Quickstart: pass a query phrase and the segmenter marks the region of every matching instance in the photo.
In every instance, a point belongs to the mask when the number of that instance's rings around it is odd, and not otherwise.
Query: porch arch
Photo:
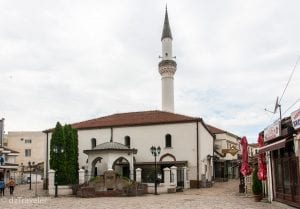
[[[176,157],[173,155],[169,153],[167,153],[161,156],[159,161],[161,162],[165,159],[169,158],[170,160],[170,158],[174,160],[172,161],[176,161]]]
[[[115,160],[114,161],[112,166],[113,170],[121,175],[126,177],[129,178],[130,178],[130,161],[124,157],[122,156],[121,156]]]
[[[100,172],[98,171],[101,171],[97,169],[96,164],[99,163],[101,164],[103,159],[102,157],[97,157],[92,161],[91,166],[91,175],[93,176],[97,176]]]

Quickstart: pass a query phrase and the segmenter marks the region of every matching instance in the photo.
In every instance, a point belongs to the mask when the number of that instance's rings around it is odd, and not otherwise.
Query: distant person
[[[3,197],[4,196],[5,188],[5,184],[3,179],[1,179],[0,182],[0,193]]]
[[[13,195],[15,184],[15,182],[13,178],[12,177],[9,179],[9,183],[8,181],[7,185],[10,189],[10,195]]]

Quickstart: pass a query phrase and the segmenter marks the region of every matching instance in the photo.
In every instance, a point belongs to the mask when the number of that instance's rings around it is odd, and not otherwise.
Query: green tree
[[[59,184],[64,184],[65,180],[65,172],[66,174],[65,165],[66,161],[65,152],[65,143],[64,130],[62,126],[58,121],[55,128],[53,131],[50,146],[50,168],[56,171],[56,182]]]
[[[73,134],[74,144],[75,148],[74,146],[74,158],[75,160],[73,161],[74,165],[75,171],[72,172],[74,172],[74,176],[76,176],[76,182],[74,183],[78,183],[79,176],[78,175],[79,166],[78,159],[79,154],[78,143],[78,133],[77,129],[73,128],[72,131],[73,129]]]
[[[72,128],[71,125],[65,125],[64,128],[66,147],[65,146],[66,154],[66,183],[69,184],[76,184],[78,181],[78,141],[77,130]]]
[[[73,128],[69,125],[62,126],[58,121],[55,128],[53,131],[50,146],[50,168],[56,170],[56,180],[58,184],[63,185],[74,184],[78,183],[78,137],[77,130]]]
[[[257,176],[258,170],[258,169],[256,166],[255,169],[252,175],[252,188],[253,194],[258,195],[262,194],[262,183],[258,178],[258,174]]]

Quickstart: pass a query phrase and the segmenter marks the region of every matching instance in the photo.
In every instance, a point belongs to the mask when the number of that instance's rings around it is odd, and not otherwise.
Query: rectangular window
[[[31,155],[31,149],[25,149],[25,157],[30,157]]]
[[[167,148],[171,148],[172,146],[172,136],[169,134],[168,133],[165,137],[165,147]]]
[[[25,143],[27,144],[31,144],[32,142],[32,140],[30,139],[25,139]]]

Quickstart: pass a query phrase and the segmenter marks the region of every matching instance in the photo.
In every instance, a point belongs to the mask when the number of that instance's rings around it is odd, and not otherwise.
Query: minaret
[[[172,52],[172,40],[173,40],[169,23],[167,8],[166,7],[165,16],[165,17],[163,29],[161,40],[162,44],[162,59],[159,63],[159,73],[161,74],[162,86],[162,110],[165,111],[170,112],[174,112],[174,86],[173,82],[174,78],[173,77],[176,71],[177,64],[176,63],[173,59]]]

